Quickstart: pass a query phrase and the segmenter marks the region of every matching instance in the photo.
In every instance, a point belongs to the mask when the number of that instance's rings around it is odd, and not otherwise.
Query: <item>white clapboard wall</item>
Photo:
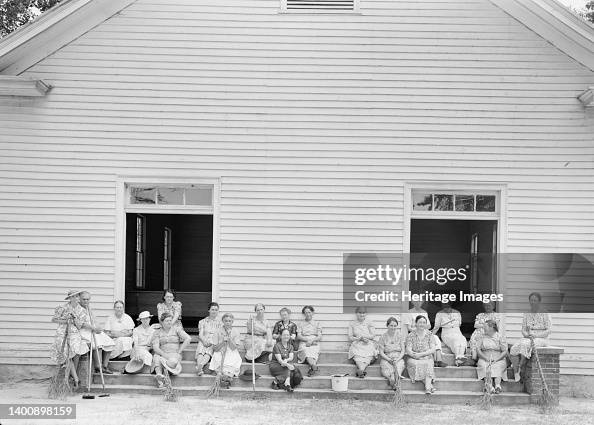
[[[122,175],[190,178],[198,176],[220,177],[219,264],[218,302],[237,317],[236,324],[242,327],[255,302],[265,302],[271,319],[283,305],[298,312],[303,304],[313,304],[324,327],[324,349],[345,349],[348,315],[341,315],[341,272],[342,252],[403,251],[404,182],[432,180],[462,184],[483,182],[507,185],[507,252],[594,252],[593,116],[575,98],[584,88],[594,85],[594,74],[486,0],[381,1],[360,0],[358,13],[280,13],[280,0],[140,0],[23,72],[54,86],[46,97],[33,99],[0,99],[0,363],[47,364],[47,349],[53,338],[52,312],[69,288],[89,288],[100,316],[106,316],[114,299],[116,209],[116,177]],[[594,315],[556,317],[552,343],[565,347],[561,373],[594,375]],[[519,337],[520,317],[508,317],[510,340]],[[386,318],[377,316],[378,330]]]

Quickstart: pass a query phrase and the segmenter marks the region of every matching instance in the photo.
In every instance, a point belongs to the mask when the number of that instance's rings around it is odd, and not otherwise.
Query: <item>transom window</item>
[[[464,214],[465,213],[497,213],[498,196],[496,192],[490,192],[488,191],[482,192],[452,191],[442,190],[412,190],[412,210],[416,212],[439,213],[443,212]]]
[[[281,0],[281,10],[284,12],[308,12],[310,13],[314,11],[323,12],[348,12],[357,11],[359,0]]]
[[[154,206],[159,205],[168,206],[206,206],[210,207],[212,205],[213,189],[213,185],[162,185],[158,186],[154,185],[134,185],[128,187],[128,201],[130,205],[150,205]]]

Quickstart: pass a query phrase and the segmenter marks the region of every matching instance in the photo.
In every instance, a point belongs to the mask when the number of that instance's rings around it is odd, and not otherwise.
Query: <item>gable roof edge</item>
[[[33,21],[21,27],[11,34],[0,40],[0,74],[11,75],[18,75],[32,66],[111,17],[137,0],[65,0],[41,15]]]
[[[565,54],[594,72],[594,27],[583,21],[562,5],[555,0],[488,0],[535,33],[550,43]]]

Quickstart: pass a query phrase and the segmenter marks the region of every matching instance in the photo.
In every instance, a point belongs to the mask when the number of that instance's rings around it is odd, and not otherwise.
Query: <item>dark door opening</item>
[[[439,289],[446,293],[458,293],[462,291],[475,294],[492,293],[497,293],[497,264],[496,260],[497,246],[497,220],[412,219],[410,239],[411,267],[435,268],[444,267],[464,268],[468,270],[467,279],[449,282]],[[475,303],[463,303],[459,302],[452,303],[453,307],[461,311],[463,323],[462,332],[468,337],[472,334],[474,327],[474,321],[476,314],[482,312],[482,305]],[[410,291],[422,293],[429,287],[435,289],[435,285],[432,281],[430,287],[426,282],[418,281],[410,281]],[[426,303],[425,307],[433,324],[436,312],[441,308],[440,303]]]
[[[159,214],[147,214],[127,213],[126,218],[126,267],[125,271],[126,305],[127,313],[135,317],[142,311],[147,310],[156,316],[157,303],[162,301],[163,289],[172,289],[176,292],[177,300],[182,303],[182,322],[186,331],[195,331],[198,322],[205,314],[208,304],[212,298],[212,260],[213,238],[213,215]],[[153,322],[157,321],[155,316]]]

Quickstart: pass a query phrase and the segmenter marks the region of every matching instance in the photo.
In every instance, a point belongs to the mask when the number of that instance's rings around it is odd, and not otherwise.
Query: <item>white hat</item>
[[[150,318],[154,316],[149,313],[151,312],[146,311],[142,311],[139,315],[137,319],[139,322],[142,319],[146,318]]]

